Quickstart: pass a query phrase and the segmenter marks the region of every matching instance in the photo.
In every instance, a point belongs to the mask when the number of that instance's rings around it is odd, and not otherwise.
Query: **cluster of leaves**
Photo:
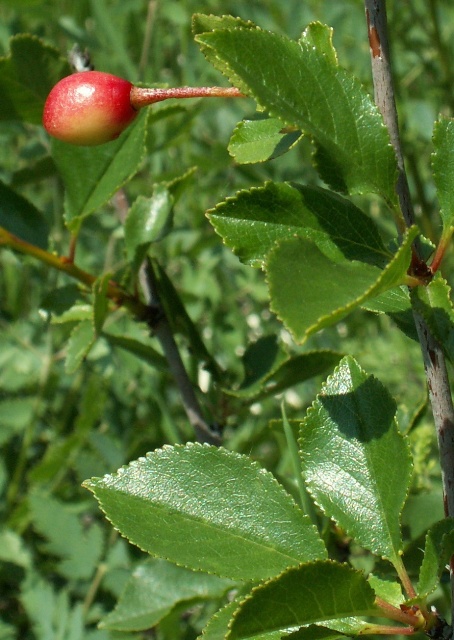
[[[251,118],[251,101],[207,108],[199,119],[200,107],[164,106],[142,114],[119,140],[99,148],[79,149],[48,141],[39,126],[44,99],[52,85],[70,69],[58,50],[32,35],[13,36],[0,66],[2,134],[8,149],[20,147],[22,164],[2,163],[0,243],[29,253],[27,258],[2,248],[0,320],[2,327],[0,488],[6,525],[0,532],[1,637],[125,639],[155,627],[157,638],[281,638],[334,638],[374,631],[375,618],[385,616],[376,598],[396,608],[413,596],[423,612],[430,597],[444,612],[446,604],[439,577],[452,550],[450,521],[443,521],[437,463],[427,458],[434,440],[423,419],[425,396],[411,316],[411,302],[424,315],[452,360],[452,309],[448,284],[440,276],[410,297],[404,286],[416,228],[397,244],[387,222],[399,216],[394,189],[396,165],[387,134],[372,100],[356,79],[339,64],[329,29],[315,22],[299,37],[292,10],[307,24],[323,7],[325,21],[341,22],[355,4],[342,11],[315,1],[310,8],[276,9],[274,27],[295,36],[296,40],[256,28],[251,21],[196,15],[192,29],[207,59],[260,107]],[[145,255],[151,255],[161,298],[194,384],[205,388],[203,400],[213,420],[225,426],[225,449],[184,443],[192,438],[158,344],[133,317],[138,270]],[[168,80],[156,70],[170,64],[161,42],[150,70],[133,63],[141,54],[127,29],[116,30],[111,14],[138,27],[140,12],[122,13],[121,4],[92,0],[88,14],[83,2],[71,19],[59,17],[62,29],[95,50],[102,40],[99,68],[146,81]],[[433,165],[445,241],[451,236],[450,119],[437,124]],[[217,76],[198,60],[186,34],[179,40],[189,63],[172,71],[172,84],[199,84]],[[283,421],[274,396],[282,391],[299,412],[313,400],[318,377],[337,366],[303,420]],[[78,285],[52,271],[67,250],[68,230],[78,235],[76,260]],[[147,559],[104,523],[81,482],[85,481],[120,534],[158,559]],[[189,7],[167,3],[173,26],[187,24]],[[238,165],[233,173],[221,139],[246,111],[230,140],[229,150]],[[380,375],[398,400],[350,356],[340,360],[341,352],[354,354]],[[125,308],[111,308],[112,281],[125,295]],[[98,35],[80,28],[76,21],[88,16],[100,26]],[[200,214],[211,206],[207,217],[228,248],[223,248]],[[305,168],[312,150],[318,175]],[[213,208],[227,182],[230,196]],[[409,591],[408,574],[419,581],[415,594]],[[384,216],[366,215],[375,205]],[[403,595],[395,572],[408,590]],[[405,332],[393,330],[390,318]]]

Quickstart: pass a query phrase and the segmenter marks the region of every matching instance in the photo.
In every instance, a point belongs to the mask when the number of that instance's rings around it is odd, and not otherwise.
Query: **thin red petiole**
[[[434,256],[430,265],[430,269],[433,274],[438,270],[445,254],[447,248],[451,239],[454,229],[450,229],[448,233],[444,234],[441,238],[435,252]]]

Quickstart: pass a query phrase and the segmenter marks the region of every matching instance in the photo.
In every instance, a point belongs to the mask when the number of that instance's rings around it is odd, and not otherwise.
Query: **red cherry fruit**
[[[78,145],[89,146],[100,144],[116,139],[120,134],[134,119],[139,112],[132,107],[130,101],[131,83],[108,73],[93,71],[87,71],[72,74],[64,78],[54,86],[48,96],[44,107],[43,124],[48,133],[54,137],[66,142]]]

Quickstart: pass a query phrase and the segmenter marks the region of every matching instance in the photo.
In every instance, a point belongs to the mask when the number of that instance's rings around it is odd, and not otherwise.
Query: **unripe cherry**
[[[54,137],[66,142],[79,145],[90,146],[104,143],[116,139],[120,134],[134,119],[139,112],[131,106],[130,95],[132,86],[130,82],[108,73],[96,71],[87,71],[72,74],[64,78],[54,86],[48,96],[44,107],[43,118],[43,124],[48,133]]]
[[[48,96],[44,107],[43,124],[49,134],[63,141],[77,145],[90,146],[101,144],[116,139],[134,119],[141,108],[170,98],[223,97],[246,97],[235,87],[200,87],[160,88],[145,88],[133,86],[130,82],[107,73],[95,71],[84,71],[67,76],[55,85]]]

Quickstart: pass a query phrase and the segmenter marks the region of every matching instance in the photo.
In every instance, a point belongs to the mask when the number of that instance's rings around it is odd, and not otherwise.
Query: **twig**
[[[198,441],[217,445],[221,444],[219,436],[213,432],[209,425],[205,420],[192,383],[189,378],[176,343],[170,326],[160,302],[157,291],[153,269],[148,259],[142,265],[140,273],[140,284],[149,308],[157,310],[150,322],[150,327],[160,343],[170,369],[181,395],[184,409],[190,422],[194,429]]]
[[[45,250],[19,238],[0,226],[0,247],[5,246],[21,253],[32,257],[52,268],[62,272],[82,283],[91,289],[95,283],[97,279],[94,275],[81,269],[73,262],[71,258],[60,256]],[[123,306],[132,312],[136,318],[140,320],[147,316],[148,311],[146,306],[137,298],[126,291],[119,285],[112,281],[107,284],[107,297],[111,300],[118,306]]]
[[[179,390],[185,412],[195,432],[198,441],[218,445],[222,442],[220,437],[213,431],[205,420],[192,383],[189,378],[159,297],[154,272],[148,257],[142,264],[139,274],[140,285],[145,299],[148,315],[145,319],[151,331],[161,345],[170,371]],[[120,190],[115,194],[114,203],[120,220],[124,225],[129,207],[124,190]]]
[[[432,335],[424,319],[414,312],[414,318],[421,346],[430,399],[437,433],[442,474],[445,516],[454,516],[454,410],[444,355],[439,345]],[[395,150],[398,166],[399,176],[396,188],[403,216],[408,227],[415,223],[415,218],[409,192],[400,139],[392,78],[389,61],[389,50],[387,33],[386,0],[365,0],[365,4],[368,32],[371,52],[375,99],[390,133],[391,142]],[[454,563],[451,557],[451,590],[453,607],[454,609]],[[422,262],[422,257],[416,245],[417,258]]]

